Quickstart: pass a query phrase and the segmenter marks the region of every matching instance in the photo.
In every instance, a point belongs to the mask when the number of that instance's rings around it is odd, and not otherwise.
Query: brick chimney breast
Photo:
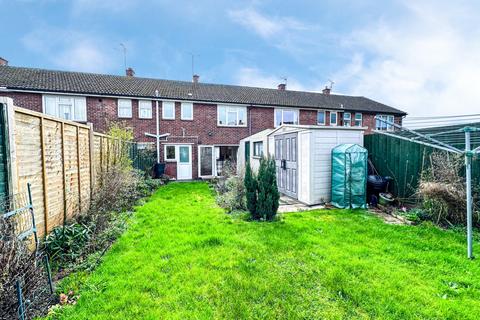
[[[133,77],[135,76],[135,72],[134,72],[133,68],[130,67],[126,69],[126,76],[129,77]]]
[[[4,59],[5,58],[0,57],[0,66],[8,66],[8,60]]]
[[[284,83],[280,83],[277,88],[279,89],[277,90],[282,90],[282,91],[286,90],[286,84]]]
[[[322,91],[323,94],[326,95],[330,95],[331,89],[332,88],[328,88],[326,85],[325,87]]]
[[[194,74],[192,78],[192,82],[195,84],[197,84],[199,81],[200,76],[196,74]]]

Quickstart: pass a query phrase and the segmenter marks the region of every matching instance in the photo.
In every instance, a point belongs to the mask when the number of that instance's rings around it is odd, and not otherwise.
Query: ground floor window
[[[229,163],[233,168],[237,167],[235,165],[237,157],[238,146],[199,146],[199,175],[202,177],[221,176],[226,164]]]
[[[165,160],[168,161],[172,161],[176,160],[176,146],[174,145],[166,145],[165,148]]]
[[[253,155],[256,157],[262,157],[263,155],[263,143],[262,141],[258,141],[253,143],[254,149]]]

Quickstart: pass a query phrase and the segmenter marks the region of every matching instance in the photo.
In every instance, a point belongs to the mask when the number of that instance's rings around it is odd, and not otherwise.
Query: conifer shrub
[[[246,196],[246,202],[247,208],[251,215],[252,219],[259,220],[261,217],[257,215],[257,181],[255,176],[252,171],[251,166],[249,162],[247,162],[245,173],[244,183]]]
[[[262,158],[260,162],[260,166],[257,178],[257,192],[256,215],[263,219],[271,221],[275,218],[279,205],[279,201],[280,195],[278,191],[276,179],[276,174],[275,161],[271,158]]]

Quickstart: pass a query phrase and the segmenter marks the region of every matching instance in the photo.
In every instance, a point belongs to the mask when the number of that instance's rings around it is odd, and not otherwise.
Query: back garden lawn
[[[158,190],[148,203],[138,209],[127,231],[111,249],[100,266],[90,276],[78,275],[64,281],[63,286],[76,285],[79,280],[84,281],[77,304],[65,308],[54,318],[71,319],[212,319],[277,318],[342,319],[385,318],[394,319],[477,319],[480,312],[480,260],[469,261],[465,257],[465,240],[462,234],[426,226],[420,227],[387,225],[376,217],[363,211],[325,210],[286,214],[280,221],[269,223],[250,222],[224,214],[216,205],[211,191],[206,183],[173,183]],[[478,245],[475,250],[480,253]]]

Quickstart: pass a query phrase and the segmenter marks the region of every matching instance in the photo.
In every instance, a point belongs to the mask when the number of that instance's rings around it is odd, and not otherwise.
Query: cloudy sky
[[[480,1],[388,1],[368,0],[277,1],[259,0],[245,1],[117,0],[0,0],[1,33],[0,56],[10,60],[10,65],[116,74],[124,74],[124,62],[121,42],[127,47],[127,65],[134,68],[138,76],[185,80],[190,80],[192,72],[191,55],[195,56],[195,71],[203,82],[236,84],[274,88],[287,77],[288,89],[319,91],[332,79],[335,93],[366,96],[404,110],[413,116],[452,115],[480,113]]]

